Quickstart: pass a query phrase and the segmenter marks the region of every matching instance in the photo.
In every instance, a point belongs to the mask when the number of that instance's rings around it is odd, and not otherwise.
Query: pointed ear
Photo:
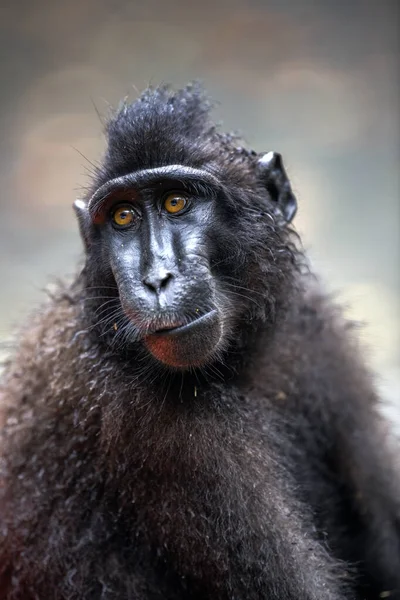
[[[286,223],[290,223],[297,211],[297,201],[291,189],[290,183],[284,168],[282,158],[280,154],[272,151],[265,154],[260,155],[258,161],[258,169],[261,180],[263,181],[272,201],[276,206],[275,213],[281,216]]]
[[[93,225],[89,213],[87,204],[84,200],[76,199],[73,205],[74,210],[78,220],[80,234],[84,244],[86,250],[89,248],[92,236]]]

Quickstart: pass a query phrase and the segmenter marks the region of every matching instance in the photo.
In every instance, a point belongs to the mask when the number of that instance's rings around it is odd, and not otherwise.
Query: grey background
[[[149,83],[172,82],[175,86],[200,77],[218,104],[214,114],[226,129],[239,129],[257,151],[279,150],[284,156],[300,206],[296,223],[315,266],[327,288],[345,303],[348,315],[366,322],[362,336],[384,398],[400,405],[400,311],[399,92],[399,10],[397,1],[229,0],[175,1],[77,0],[62,2],[47,0],[21,0],[0,4],[0,340],[7,340],[21,321],[44,297],[41,288],[55,276],[72,273],[82,250],[70,205],[87,184],[90,161],[98,160],[103,149],[102,126],[95,108],[103,114],[123,96],[133,98]]]

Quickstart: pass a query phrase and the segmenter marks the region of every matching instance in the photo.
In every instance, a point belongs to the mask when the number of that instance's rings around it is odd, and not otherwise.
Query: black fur
[[[108,124],[108,149],[79,218],[86,246],[86,266],[71,286],[63,287],[24,328],[17,353],[7,368],[1,393],[4,416],[0,489],[0,600],[262,600],[367,600],[400,597],[400,483],[389,446],[387,426],[380,416],[370,374],[362,364],[354,332],[341,316],[340,311],[315,287],[293,233],[281,217],[294,215],[295,204],[283,170],[272,182],[255,153],[241,148],[236,137],[219,133],[209,119],[209,105],[196,85],[173,94],[166,87],[148,91],[132,105],[124,105]],[[215,285],[213,301],[222,316],[222,342],[202,365],[180,369],[161,364],[143,344],[144,325],[127,317],[120,304],[121,291],[108,261],[110,249],[106,226],[97,224],[96,192],[110,180],[146,169],[178,164],[203,170],[219,180],[218,190],[203,182],[191,182],[200,195],[210,186],[212,219],[205,227],[207,264]],[[195,304],[208,311],[203,262],[196,257],[183,256],[181,299],[172,301],[189,321]],[[156,319],[176,318],[170,312]]]

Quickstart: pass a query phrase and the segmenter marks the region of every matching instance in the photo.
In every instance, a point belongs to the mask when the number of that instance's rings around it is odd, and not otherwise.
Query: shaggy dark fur
[[[213,200],[215,207],[208,234],[207,257],[213,277],[224,293],[224,343],[206,365],[185,370],[163,367],[140,342],[140,333],[121,310],[118,287],[109,266],[101,226],[89,225],[85,268],[70,287],[62,288],[24,328],[18,351],[7,367],[0,398],[5,409],[0,488],[0,600],[320,600],[398,598],[400,586],[400,485],[387,444],[387,426],[380,417],[371,377],[358,358],[360,354],[353,331],[330,301],[312,287],[310,276],[302,274],[303,257],[295,245],[294,233],[277,217],[271,193],[257,175],[257,154],[238,147],[238,139],[218,132],[208,119],[209,106],[196,86],[174,94],[165,88],[148,91],[132,105],[123,106],[108,126],[108,147],[102,167],[96,172],[90,195],[110,179],[145,168],[179,163],[217,173],[223,187]],[[187,259],[187,277],[195,277],[197,262]]]

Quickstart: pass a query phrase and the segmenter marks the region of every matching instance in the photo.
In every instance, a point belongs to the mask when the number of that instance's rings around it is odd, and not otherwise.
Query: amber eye
[[[168,195],[164,202],[164,207],[168,213],[172,214],[177,213],[181,211],[186,207],[188,200],[183,194],[173,193]]]
[[[125,228],[130,226],[133,222],[135,218],[135,213],[131,206],[127,205],[123,205],[118,207],[113,213],[112,216],[113,225],[119,228]]]

